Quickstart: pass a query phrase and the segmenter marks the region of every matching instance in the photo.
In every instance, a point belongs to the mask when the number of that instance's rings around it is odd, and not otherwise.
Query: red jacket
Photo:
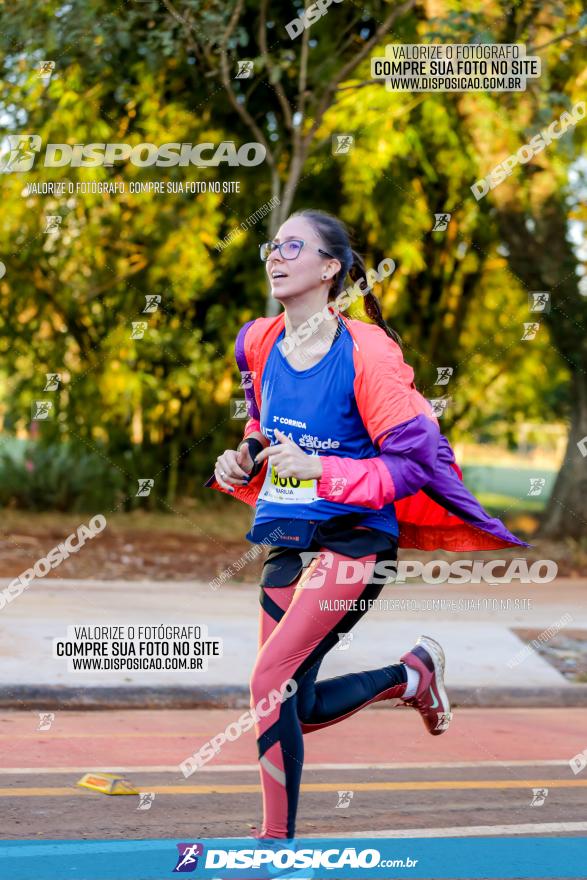
[[[334,455],[321,456],[323,474],[317,484],[318,496],[342,503],[359,504],[378,509],[393,500],[399,525],[399,547],[426,550],[443,549],[451,551],[488,550],[529,545],[512,534],[499,519],[491,517],[464,485],[450,445],[440,431],[430,404],[415,388],[413,369],[404,362],[401,349],[379,326],[341,316],[353,340],[353,357],[355,370],[354,391],[359,412],[373,443],[381,451],[375,458],[357,460]],[[244,325],[236,338],[235,355],[240,373],[251,372],[252,384],[245,392],[250,417],[245,426],[244,437],[260,430],[261,395],[263,370],[269,354],[284,326],[284,312],[274,318],[259,318]],[[204,484],[254,506],[265,477],[267,463],[265,459],[262,469],[246,486],[236,487],[232,493],[221,488],[213,476]]]

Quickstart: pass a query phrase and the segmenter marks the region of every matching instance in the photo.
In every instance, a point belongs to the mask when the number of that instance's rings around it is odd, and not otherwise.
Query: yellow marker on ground
[[[100,773],[87,773],[78,781],[77,785],[95,791],[109,795],[139,795],[138,790],[124,777],[116,774]]]

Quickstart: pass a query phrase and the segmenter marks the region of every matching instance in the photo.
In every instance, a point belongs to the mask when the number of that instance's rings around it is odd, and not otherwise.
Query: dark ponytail
[[[371,321],[381,327],[386,333],[390,337],[401,347],[402,343],[401,338],[397,332],[386,323],[383,317],[379,300],[371,289],[363,297],[364,307],[366,314]],[[366,270],[363,259],[356,251],[351,250],[352,259],[352,263],[348,271],[351,280],[355,282],[366,278]]]
[[[347,274],[354,283],[361,280],[367,282],[365,265],[360,255],[351,248],[349,234],[343,222],[329,213],[317,210],[309,209],[296,212],[291,216],[301,216],[309,221],[324,243],[324,250],[341,262],[341,270],[334,276],[329,290],[328,301],[333,301],[344,290]],[[388,336],[401,346],[401,339],[398,333],[387,325],[383,317],[379,301],[371,289],[362,296],[365,313],[368,319],[383,329]]]

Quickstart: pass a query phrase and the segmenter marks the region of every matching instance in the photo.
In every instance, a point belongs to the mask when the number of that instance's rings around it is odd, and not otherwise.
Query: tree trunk
[[[282,213],[281,205],[282,187],[278,169],[274,166],[271,170],[271,180],[272,198],[276,197],[281,200],[273,207],[269,217],[269,224],[268,229],[270,238],[273,239],[282,221],[281,219]],[[279,315],[280,307],[276,300],[271,296],[271,291],[269,282],[266,278],[266,316],[270,317]]]
[[[562,466],[557,477],[547,508],[540,527],[540,535],[551,538],[560,538],[569,537],[578,538],[587,536],[587,386],[584,373],[575,373],[572,382],[573,408],[567,448]]]
[[[178,431],[173,436],[169,446],[169,469],[167,485],[166,502],[169,507],[173,507],[176,497],[178,480],[179,458],[179,450],[180,446],[179,442]]]
[[[272,171],[272,190],[273,194],[279,195],[281,190],[281,201],[274,209],[270,216],[270,233],[273,237],[277,230],[289,215],[297,189],[303,168],[306,154],[302,147],[295,151],[290,164],[288,176],[285,185],[281,188],[277,170]],[[267,295],[266,316],[270,317],[278,315],[282,309],[280,303],[271,296],[270,287],[268,283],[267,288]]]
[[[578,285],[577,258],[568,239],[566,208],[559,195],[551,195],[543,201],[536,200],[532,214],[533,226],[527,223],[528,215],[504,206],[498,210],[501,234],[509,250],[508,264],[529,291],[546,291],[551,293],[551,311],[545,314],[528,312],[527,321],[543,322],[548,325],[552,342],[571,373],[571,402],[570,431],[565,458],[543,517],[539,531],[540,536],[556,539],[571,537],[577,538],[587,535],[587,457],[583,456],[578,445],[587,435],[587,300],[581,296]]]

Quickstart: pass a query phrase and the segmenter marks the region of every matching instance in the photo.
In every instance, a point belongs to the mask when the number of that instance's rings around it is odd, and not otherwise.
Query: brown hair
[[[363,260],[357,252],[351,248],[349,233],[344,223],[334,216],[324,211],[313,209],[306,209],[295,212],[292,216],[300,216],[305,218],[309,221],[324,243],[324,250],[341,262],[341,270],[333,277],[329,293],[329,301],[334,300],[343,291],[347,273],[354,283],[363,279],[367,282],[365,265]],[[364,307],[368,318],[383,329],[389,337],[401,346],[401,338],[395,330],[388,326],[383,317],[379,300],[370,289],[363,295]]]

